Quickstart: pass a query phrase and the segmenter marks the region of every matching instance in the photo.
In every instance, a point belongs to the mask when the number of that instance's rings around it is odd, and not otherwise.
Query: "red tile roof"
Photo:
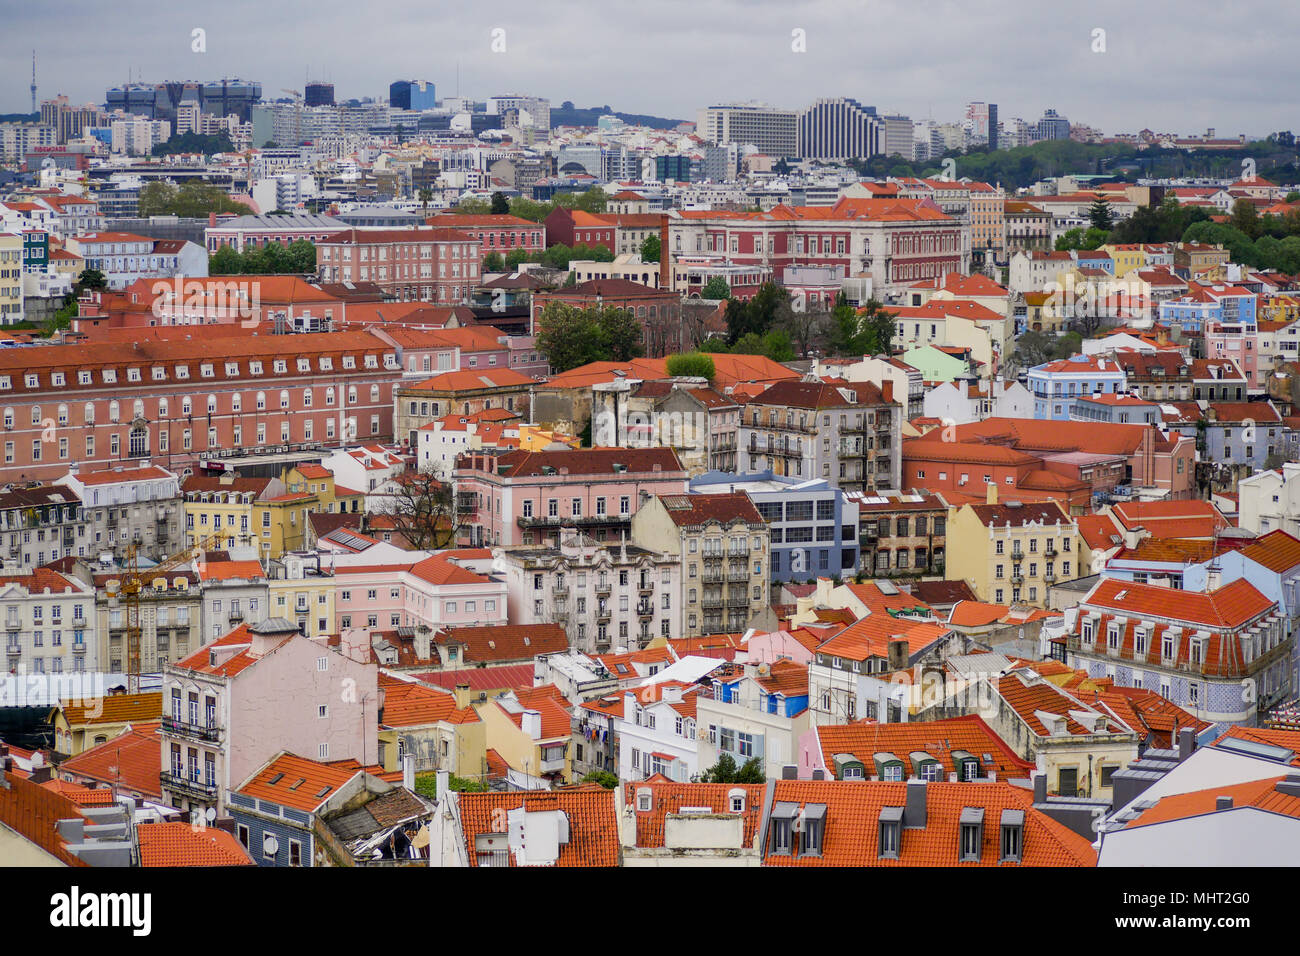
[[[138,825],[136,831],[142,867],[158,867],[199,866],[205,867],[246,866],[256,865],[235,837],[229,833],[215,828],[196,829],[188,822],[162,822]]]
[[[620,845],[616,807],[616,793],[601,788],[555,791],[459,793],[460,813],[470,864],[478,866],[475,844],[478,835],[500,832],[500,812],[521,808],[531,812],[560,811],[565,813],[569,822],[569,842],[562,845],[555,865],[561,867],[611,867],[619,865]],[[508,862],[511,867],[516,865],[515,855],[510,852]]]
[[[664,847],[666,819],[669,814],[679,814],[682,808],[708,808],[712,813],[740,816],[743,821],[742,848],[752,847],[765,796],[765,784],[721,784],[673,782],[657,774],[649,780],[623,783],[624,803],[634,811],[636,826],[635,846],[644,850]],[[636,793],[649,789],[651,796],[651,810],[640,811]],[[744,809],[738,815],[731,810],[731,798],[737,791],[744,796]]]
[[[129,731],[64,761],[58,768],[60,774],[107,784],[116,784],[124,792],[136,793],[144,797],[161,800],[160,773],[162,769],[162,746],[159,722],[132,725]]]
[[[0,824],[18,834],[67,866],[83,866],[87,865],[67,850],[65,842],[57,831],[57,824],[60,820],[80,818],[78,805],[67,797],[11,773],[0,771],[5,785],[0,787]]]
[[[890,782],[778,780],[774,786],[773,803],[795,803],[801,810],[812,803],[827,806],[821,855],[775,855],[763,846],[764,866],[911,866],[944,867],[1005,865],[1091,867],[1096,865],[1096,854],[1089,841],[1032,807],[1032,792],[1004,782],[952,783],[927,783],[925,828],[902,827],[898,860],[879,858],[879,818],[884,807],[905,807],[907,784]],[[1000,818],[1005,809],[1024,813],[1021,863],[1000,863]],[[966,807],[984,810],[982,841],[978,862],[960,863],[960,816]]]
[[[1280,775],[1275,777],[1166,796],[1126,825],[1128,829],[1221,812],[1217,808],[1217,799],[1222,796],[1232,797],[1233,808],[1252,807],[1272,813],[1300,819],[1300,797],[1278,792],[1275,786],[1287,776]]]
[[[1210,592],[1185,591],[1106,578],[1099,582],[1083,603],[1099,609],[1110,609],[1128,617],[1156,617],[1212,628],[1239,628],[1274,607],[1276,603],[1261,593],[1244,577]]]
[[[362,770],[382,778],[395,776],[376,766],[362,767],[355,759],[321,762],[282,752],[266,764],[235,792],[306,812],[315,810]]]
[[[420,681],[453,691],[459,683],[467,683],[472,696],[482,692],[527,689],[534,685],[534,666],[531,662],[523,664],[435,671],[416,675]]]
[[[567,636],[560,624],[546,623],[527,625],[460,626],[446,627],[434,633],[433,642],[443,646],[454,643],[465,644],[464,659],[473,662],[523,661],[540,655],[568,651],[569,645]]]
[[[913,775],[908,756],[919,751],[939,761],[945,775],[959,771],[952,758],[952,751],[966,751],[980,760],[981,774],[996,773],[998,779],[1028,778],[1035,767],[1034,763],[1020,758],[976,713],[942,720],[889,723],[860,722],[842,725],[823,725],[815,728],[823,766],[833,774],[835,754],[851,753],[867,767],[872,767],[875,753],[892,753],[907,765],[907,775]],[[986,754],[992,761],[983,760]]]

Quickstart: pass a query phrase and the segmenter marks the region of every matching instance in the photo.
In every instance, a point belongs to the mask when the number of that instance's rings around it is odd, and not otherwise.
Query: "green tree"
[[[643,329],[632,312],[609,305],[588,309],[581,309],[558,302],[548,304],[539,317],[537,343],[553,370],[558,373],[596,361],[628,361],[643,354]]]
[[[431,188],[427,186],[423,186],[418,190],[417,197],[421,203],[422,211],[422,217],[428,218],[428,206],[432,199],[433,195]]]
[[[1074,228],[1067,231],[1057,238],[1055,245],[1055,251],[1066,251],[1083,248],[1085,231],[1081,228]]]
[[[1261,225],[1257,207],[1249,199],[1239,199],[1234,203],[1228,224],[1233,227],[1252,240],[1258,238],[1261,233]]]
[[[505,256],[505,264],[510,270],[514,270],[520,263],[536,261],[535,255],[524,249],[516,248],[508,251]]]
[[[288,268],[285,270],[292,273],[309,274],[316,272],[316,250],[314,244],[308,240],[301,239],[290,242],[285,248]]]
[[[209,257],[209,275],[236,275],[243,272],[243,258],[232,246],[223,245]]]
[[[619,779],[617,775],[607,771],[597,770],[589,773],[584,776],[582,782],[587,783],[596,783],[608,790],[616,790],[619,784]]]
[[[600,336],[600,344],[609,361],[626,362],[643,354],[644,329],[631,310],[618,308],[611,305],[606,305],[597,310],[596,321]]]
[[[731,350],[729,343],[723,338],[716,336],[710,336],[699,345],[698,350],[703,353],[709,353],[716,354],[729,353]]]
[[[1293,190],[1288,192],[1284,200],[1285,203],[1289,204],[1297,202],[1300,202],[1300,191]]]
[[[102,290],[106,288],[108,284],[105,276],[102,271],[95,269],[85,269],[80,274],[77,280],[77,285],[82,289]]]
[[[761,761],[756,757],[749,758],[743,765],[737,767],[735,760],[730,754],[722,753],[715,765],[704,772],[700,778],[701,782],[712,783],[722,783],[761,784],[766,782]]]
[[[661,253],[660,238],[657,234],[651,234],[644,239],[640,247],[640,255],[643,263],[659,262]]]
[[[789,307],[790,295],[788,291],[772,282],[768,282],[749,300],[730,299],[727,304],[726,317],[729,341],[734,343],[750,332],[762,337],[772,327],[782,306]]]
[[[716,375],[715,363],[709,355],[700,352],[669,355],[666,361],[666,371],[671,376],[681,376],[702,377],[711,381]]]
[[[485,215],[490,213],[491,206],[489,201],[474,197],[463,200],[455,206],[451,211],[457,214],[470,215]]]
[[[701,298],[707,300],[723,300],[731,298],[731,292],[729,284],[723,276],[714,276],[706,283],[701,292]]]
[[[490,209],[490,213],[494,215],[504,215],[510,213],[510,204],[504,193],[497,191],[492,194]]]
[[[1114,224],[1113,216],[1109,203],[1105,197],[1098,196],[1091,205],[1089,211],[1089,219],[1093,228],[1109,233]]]
[[[505,261],[499,252],[494,251],[489,253],[483,258],[482,265],[482,272],[487,273],[497,273],[506,271],[506,266]]]

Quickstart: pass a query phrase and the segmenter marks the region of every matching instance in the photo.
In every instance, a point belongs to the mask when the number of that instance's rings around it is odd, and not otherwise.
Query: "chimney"
[[[1233,797],[1229,795],[1220,795],[1216,797],[1216,811],[1229,810],[1233,808]]]
[[[889,379],[882,380],[881,389],[883,398],[886,403],[894,403],[894,388],[893,381]]]
[[[470,684],[467,682],[458,682],[455,686],[454,692],[456,707],[462,709],[470,706]]]
[[[438,770],[436,773],[436,798],[440,801],[445,800],[450,788],[450,774],[448,770]]]
[[[208,223],[209,228],[217,226],[216,215],[215,211],[209,212]]]
[[[1036,804],[1045,803],[1047,799],[1047,776],[1045,772],[1038,771],[1033,774],[1033,802]]]
[[[797,779],[797,767],[794,765],[784,765],[782,768],[782,780],[793,780]]]
[[[541,716],[538,711],[526,710],[521,713],[521,728],[525,734],[529,736],[532,740],[539,740],[541,737]]]
[[[903,639],[890,639],[888,646],[888,664],[891,671],[904,670],[908,666],[909,648],[908,640]]]
[[[671,287],[671,277],[669,247],[669,220],[666,213],[660,216],[660,262],[659,285],[661,290],[668,291]]]
[[[908,780],[907,785],[903,824],[905,828],[912,829],[917,828],[924,829],[927,821],[927,782],[923,780]]]
[[[990,481],[986,487],[986,504],[990,505],[994,505],[998,504],[998,487],[995,481]]]
[[[1195,751],[1196,747],[1193,728],[1188,727],[1177,730],[1177,746],[1179,763],[1185,760]]]
[[[414,792],[415,786],[415,754],[407,753],[403,755],[402,766],[402,784],[405,789]]]

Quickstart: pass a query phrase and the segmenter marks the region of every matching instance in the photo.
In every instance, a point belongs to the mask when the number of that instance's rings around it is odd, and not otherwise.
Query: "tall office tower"
[[[419,111],[434,109],[436,105],[435,85],[431,82],[410,80],[399,80],[390,85],[389,105],[394,108]]]
[[[797,111],[780,109],[760,104],[733,104],[708,107],[700,111],[697,132],[701,137],[717,145],[753,145],[762,153],[783,158],[792,158],[798,156],[798,115]]]
[[[310,82],[305,85],[304,105],[308,107],[319,106],[335,106],[334,89],[333,84],[321,82]]]
[[[882,152],[888,156],[899,156],[909,160],[913,159],[914,143],[914,125],[908,116],[901,115],[885,115],[880,117],[883,128],[882,143]]]
[[[996,150],[999,146],[998,140],[999,134],[999,130],[998,109],[997,104],[990,103],[988,107],[987,130],[987,141],[990,150]]]
[[[864,107],[852,98],[820,98],[798,115],[798,155],[803,158],[840,160],[869,157],[881,153],[882,125],[874,107]]]

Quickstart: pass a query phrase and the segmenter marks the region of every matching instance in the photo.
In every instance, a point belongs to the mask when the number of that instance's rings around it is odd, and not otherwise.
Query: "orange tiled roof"
[[[80,818],[78,805],[67,797],[14,774],[0,771],[5,785],[0,787],[0,824],[16,833],[68,866],[86,866],[84,862],[68,851],[65,842],[57,830],[57,824],[60,820]]]
[[[1083,603],[1099,609],[1109,609],[1128,617],[1159,617],[1212,628],[1237,628],[1269,610],[1275,603],[1256,589],[1247,579],[1241,578],[1210,592],[1183,591],[1107,578],[1099,582]]]
[[[1226,738],[1233,738],[1258,742],[1291,750],[1298,755],[1290,763],[1294,766],[1300,766],[1300,731],[1263,728],[1234,725],[1213,742],[1217,744]]]
[[[835,754],[850,753],[869,767],[873,766],[874,755],[881,752],[892,753],[907,764],[911,753],[922,752],[939,761],[946,775],[959,771],[951,757],[953,750],[966,751],[981,761],[981,774],[996,773],[999,779],[1028,777],[1035,767],[1035,763],[1019,758],[979,715],[973,714],[943,720],[888,723],[860,722],[842,725],[825,725],[815,728],[824,766],[833,773]]]
[[[741,847],[751,847],[763,807],[765,788],[764,784],[722,784],[674,782],[658,775],[647,780],[623,783],[624,803],[634,810],[636,825],[635,846],[644,849],[664,847],[666,818],[670,814],[678,814],[683,807],[696,808],[706,807],[715,814],[738,815],[744,820]],[[651,792],[651,810],[640,811],[636,794],[647,789]],[[737,814],[731,810],[731,797],[737,790],[744,795],[744,810]]]
[[[162,717],[163,704],[161,691],[132,694],[111,695],[95,699],[91,702],[69,703],[62,706],[63,715],[71,727],[91,724],[115,724],[156,720]]]
[[[80,807],[87,807],[110,806],[115,802],[113,790],[107,787],[99,788],[91,788],[55,778],[46,781],[40,785],[45,788],[60,794],[71,800]]]
[[[256,865],[234,836],[216,828],[195,829],[189,822],[162,822],[138,825],[136,831],[142,867],[204,866],[209,867]]]
[[[1284,774],[1275,777],[1166,796],[1129,823],[1125,828],[1129,829],[1219,812],[1216,806],[1218,797],[1227,796],[1232,797],[1233,809],[1248,806],[1273,813],[1300,819],[1300,797],[1278,792],[1275,786],[1285,778]]]
[[[322,762],[287,753],[281,753],[266,764],[237,790],[243,794],[306,812],[312,812],[339,790],[342,786],[363,770],[376,776],[391,776],[377,766],[363,767],[354,759]]]
[[[499,831],[498,819],[501,812],[523,807],[526,811],[563,811],[569,820],[569,842],[562,845],[555,865],[561,867],[610,867],[619,865],[620,847],[616,808],[616,793],[601,788],[553,791],[462,793],[458,795],[463,830],[471,865],[478,866],[475,844],[476,836]],[[509,866],[516,866],[516,861],[512,852],[509,856]]]
[[[160,773],[162,768],[162,747],[159,722],[132,725],[131,729],[116,737],[66,760],[59,767],[59,773],[107,784],[116,784],[124,791],[134,792],[147,797],[161,799]]]
[[[802,808],[816,803],[827,807],[821,855],[776,856],[763,847],[763,863],[769,866],[916,866],[943,867],[1017,865],[1000,863],[1000,820],[1003,809],[1024,812],[1021,866],[1040,867],[1054,866],[1095,867],[1097,857],[1089,841],[1032,807],[1032,792],[1004,782],[958,783],[927,783],[925,828],[902,828],[898,860],[879,859],[879,818],[884,807],[905,807],[907,784],[891,782],[778,780],[774,786],[773,803],[793,803]],[[964,808],[984,809],[983,838],[978,862],[959,863],[961,813]]]

